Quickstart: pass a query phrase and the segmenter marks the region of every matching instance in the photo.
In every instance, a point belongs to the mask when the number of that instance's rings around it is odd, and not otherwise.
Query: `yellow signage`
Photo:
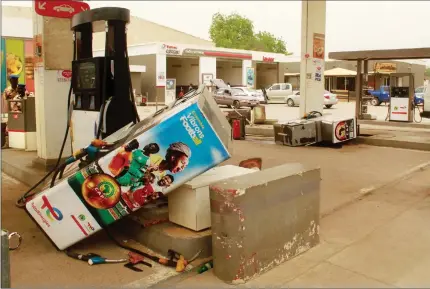
[[[394,63],[375,63],[374,70],[375,73],[395,73],[397,70],[396,64]]]

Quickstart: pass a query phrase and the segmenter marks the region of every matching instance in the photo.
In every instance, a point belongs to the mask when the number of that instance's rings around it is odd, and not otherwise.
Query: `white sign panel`
[[[65,180],[61,183],[37,196],[26,204],[26,209],[32,217],[39,225],[60,250],[62,250],[93,234],[102,229],[89,211]]]
[[[407,122],[409,118],[409,98],[403,98],[391,97],[390,100],[390,120],[395,121],[403,121]]]
[[[58,70],[57,73],[57,81],[60,82],[67,82],[71,81],[72,73],[72,71],[70,70]]]

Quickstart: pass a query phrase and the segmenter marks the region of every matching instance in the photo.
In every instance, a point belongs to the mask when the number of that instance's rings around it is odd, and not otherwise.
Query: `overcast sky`
[[[430,1],[327,1],[326,36],[326,51],[385,49],[425,47],[430,47],[430,27],[428,16],[430,9]],[[131,10],[131,14],[202,38],[209,39],[208,31],[211,23],[211,17],[215,12],[228,13],[236,12],[253,20],[256,31],[266,30],[286,40],[288,50],[296,55],[300,55],[301,1],[111,1],[88,1],[92,9],[107,6],[120,6]],[[31,6],[31,1],[2,1],[2,5]]]

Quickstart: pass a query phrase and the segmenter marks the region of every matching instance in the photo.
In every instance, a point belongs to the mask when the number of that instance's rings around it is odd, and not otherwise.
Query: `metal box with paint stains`
[[[319,243],[320,187],[320,168],[307,168],[299,163],[287,164],[242,176],[237,176],[211,186],[210,191],[212,230],[212,241],[214,265],[214,274],[220,279],[227,283],[233,284],[244,283],[280,264],[306,251]]]
[[[273,125],[275,138],[275,142],[278,144],[290,146],[301,146],[316,143],[322,140],[321,133],[321,123],[313,120],[296,120],[285,123],[276,123]]]

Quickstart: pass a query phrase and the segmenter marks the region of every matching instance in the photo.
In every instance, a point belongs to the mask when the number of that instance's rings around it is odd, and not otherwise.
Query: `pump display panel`
[[[92,62],[82,62],[84,63],[79,63],[77,66],[77,79],[76,77],[77,82],[76,85],[78,89],[82,89],[87,90],[96,88],[96,64]]]

